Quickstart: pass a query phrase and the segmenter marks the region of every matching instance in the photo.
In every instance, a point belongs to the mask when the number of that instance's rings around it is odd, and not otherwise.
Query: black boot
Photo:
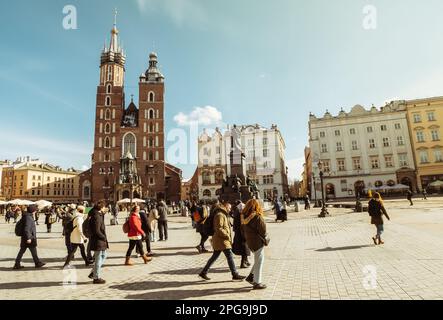
[[[241,261],[241,262],[240,268],[242,269],[247,268],[246,261],[247,263],[247,258],[246,256],[242,256]]]
[[[250,273],[246,279],[245,279],[248,283],[253,284],[254,280],[254,277],[252,273]]]

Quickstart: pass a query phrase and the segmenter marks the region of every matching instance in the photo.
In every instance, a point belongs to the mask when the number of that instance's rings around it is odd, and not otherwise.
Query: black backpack
[[[211,212],[203,224],[203,233],[209,236],[213,236],[215,232],[214,227],[214,219],[215,215],[219,212],[212,213],[214,212]]]
[[[76,218],[72,219],[66,223],[65,228],[65,234],[70,235],[73,231],[75,228],[73,224],[75,219]]]
[[[25,221],[25,220],[26,219],[22,218],[16,223],[15,228],[15,232],[16,236],[21,237],[22,237],[24,233]]]
[[[89,215],[84,221],[82,225],[82,230],[85,237],[89,239],[92,236],[91,231],[90,224],[91,218]]]
[[[380,215],[380,208],[378,202],[374,200],[370,200],[368,204],[368,212],[369,216],[376,216]]]

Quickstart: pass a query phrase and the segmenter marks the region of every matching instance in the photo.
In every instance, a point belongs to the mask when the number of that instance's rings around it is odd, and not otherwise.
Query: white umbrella
[[[429,184],[429,186],[434,187],[439,187],[443,186],[443,181],[437,180]]]
[[[44,208],[52,206],[52,202],[51,202],[44,200],[39,200],[34,203],[38,206],[39,210],[44,209]]]
[[[16,200],[9,201],[8,204],[19,205],[23,205],[27,206],[35,203],[33,202],[28,200],[14,199]]]
[[[0,200],[0,205],[7,205],[8,203],[9,202],[1,201]]]
[[[131,201],[134,203],[145,203],[146,201],[142,199],[136,198],[135,198]]]
[[[116,203],[130,203],[130,199],[126,198],[124,199],[120,200]]]

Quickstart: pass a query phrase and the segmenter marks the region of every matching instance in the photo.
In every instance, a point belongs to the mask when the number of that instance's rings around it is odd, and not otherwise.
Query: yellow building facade
[[[42,199],[57,203],[80,202],[79,191],[79,179],[78,175],[80,172],[73,169],[66,170],[46,164],[27,164],[19,167],[10,166],[3,168],[2,181],[2,187],[3,195],[7,200],[16,199],[24,199],[34,201]]]
[[[417,176],[418,189],[422,191],[425,187],[429,192],[429,184],[437,180],[443,181],[443,97],[431,97],[433,98],[419,99],[406,101],[407,111],[407,116],[409,128],[410,138],[412,145]]]

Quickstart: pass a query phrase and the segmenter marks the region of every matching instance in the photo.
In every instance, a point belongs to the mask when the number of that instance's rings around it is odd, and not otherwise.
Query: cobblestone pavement
[[[18,250],[19,239],[14,235],[13,224],[0,223],[0,299],[233,299],[426,299],[443,299],[443,198],[434,198],[427,201],[417,199],[413,207],[409,206],[406,200],[385,202],[392,220],[385,223],[384,246],[375,246],[371,240],[376,228],[369,224],[368,213],[353,213],[348,209],[330,209],[331,216],[323,219],[317,217],[318,209],[299,213],[289,212],[289,222],[275,223],[271,214],[267,218],[269,232],[272,240],[265,252],[264,279],[269,288],[255,292],[247,282],[232,282],[226,261],[222,255],[208,275],[213,279],[208,282],[200,281],[197,275],[209,257],[209,254],[198,254],[194,247],[200,238],[191,227],[189,218],[170,217],[170,241],[153,243],[155,258],[145,266],[140,259],[135,259],[136,265],[130,268],[123,265],[127,242],[120,226],[107,226],[110,245],[109,256],[105,264],[103,277],[108,281],[105,285],[92,285],[87,276],[90,269],[83,266],[79,253],[73,265],[77,267],[73,273],[77,278],[76,285],[62,285],[69,274],[61,268],[66,255],[60,224],[55,225],[51,234],[47,234],[42,221],[38,227],[39,255],[48,265],[42,270],[34,270],[29,251],[25,255],[23,264],[27,267],[21,271],[11,270]],[[239,269],[246,276],[249,270]],[[237,256],[235,264],[239,265],[240,260]]]

